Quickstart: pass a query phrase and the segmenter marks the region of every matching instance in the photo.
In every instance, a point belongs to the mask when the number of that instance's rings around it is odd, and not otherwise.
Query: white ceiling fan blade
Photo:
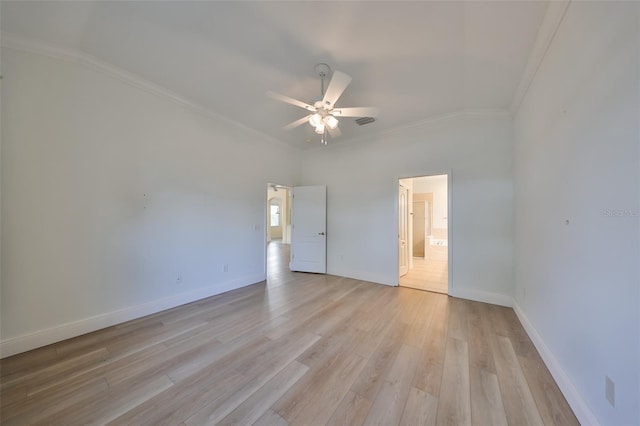
[[[333,74],[323,98],[323,104],[327,106],[332,107],[337,101],[350,83],[352,79],[350,76],[342,72],[335,70]]]
[[[331,113],[337,117],[377,117],[379,112],[378,108],[372,107],[351,107],[349,108],[337,108],[332,110]]]
[[[281,94],[269,91],[266,95],[272,98],[292,105],[300,107],[312,112],[316,111],[315,107],[309,104]]]
[[[338,126],[334,129],[328,128],[328,131],[332,138],[337,138],[341,136],[342,134]]]
[[[290,130],[303,124],[306,122],[308,122],[310,115],[307,116],[303,117],[283,127],[283,129],[288,130]]]

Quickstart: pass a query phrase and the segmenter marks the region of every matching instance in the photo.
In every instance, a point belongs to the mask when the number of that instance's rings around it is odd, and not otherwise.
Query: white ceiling
[[[329,143],[336,143],[466,109],[509,109],[548,6],[547,1],[337,2],[215,2],[211,1],[59,2],[2,1],[2,33],[55,44],[80,51],[123,69],[228,118],[297,147],[306,148],[308,137],[315,143],[319,138],[308,124],[287,132],[280,127],[303,116],[304,110],[266,98],[265,93],[271,90],[311,103],[320,97],[320,80],[314,73],[315,63],[323,62],[352,76],[353,81],[336,105],[341,106],[378,106],[380,117],[375,123],[360,127],[351,119],[343,118],[339,124],[344,136]]]

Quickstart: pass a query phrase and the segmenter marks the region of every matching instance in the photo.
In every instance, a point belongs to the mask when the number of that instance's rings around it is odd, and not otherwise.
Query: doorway
[[[449,202],[449,174],[398,179],[398,258],[399,286],[447,294],[449,287],[449,222],[448,218]]]
[[[284,274],[289,272],[291,232],[291,188],[280,184],[268,183],[267,188],[266,231],[266,270],[267,284],[280,281]]]

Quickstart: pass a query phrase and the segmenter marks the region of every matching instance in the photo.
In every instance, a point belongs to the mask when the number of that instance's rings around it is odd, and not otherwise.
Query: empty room
[[[640,425],[640,3],[628,1],[0,1],[0,422],[4,425],[50,424],[285,425]]]

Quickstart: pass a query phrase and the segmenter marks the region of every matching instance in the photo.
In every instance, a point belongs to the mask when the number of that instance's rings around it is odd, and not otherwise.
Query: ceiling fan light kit
[[[309,118],[309,124],[314,127],[317,133],[322,134],[326,127],[331,130],[335,130],[338,126],[339,122],[335,117],[328,112],[320,109],[316,113],[312,114]]]
[[[330,68],[327,64],[321,63],[315,66],[315,71],[321,80],[321,95],[322,99],[317,101],[313,105],[273,92],[267,92],[268,96],[286,103],[303,108],[312,113],[285,126],[284,129],[289,130],[307,122],[312,126],[317,134],[321,135],[321,143],[327,146],[327,132],[333,138],[339,137],[341,133],[338,127],[339,121],[335,116],[344,117],[377,117],[378,112],[377,108],[366,107],[346,108],[335,108],[335,104],[343,93],[352,80],[350,76],[337,70],[333,72],[331,79],[325,92],[324,82],[324,78],[330,74]]]

